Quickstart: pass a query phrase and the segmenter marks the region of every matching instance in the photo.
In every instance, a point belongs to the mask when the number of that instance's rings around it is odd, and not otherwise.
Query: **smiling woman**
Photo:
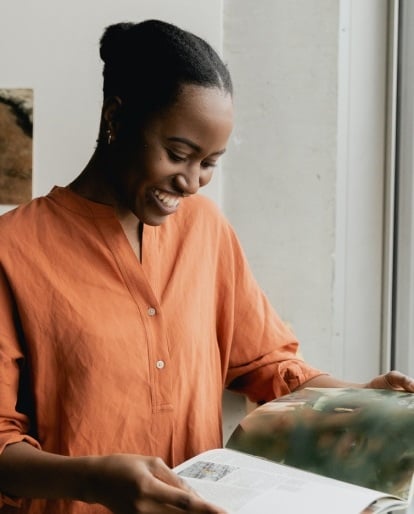
[[[334,387],[345,384],[313,368],[300,357],[297,339],[282,322],[253,277],[233,229],[214,203],[196,192],[210,181],[216,161],[225,152],[233,123],[232,86],[228,70],[215,51],[197,36],[165,22],[151,20],[137,24],[125,23],[108,27],[101,41],[101,56],[104,62],[104,94],[97,146],[87,165],[68,187],[56,187],[47,195],[0,217],[0,461],[0,505],[7,514],[19,506],[21,514],[103,514],[109,511],[119,514],[222,511],[196,496],[170,468],[204,450],[222,446],[222,396],[224,387],[248,395],[252,401],[263,402],[307,385]],[[392,372],[370,381],[369,386],[414,389],[411,379]]]
[[[142,25],[120,24],[109,28],[101,40],[101,56],[105,62],[104,75],[104,101],[97,149],[84,171],[70,186],[73,191],[96,202],[111,203],[119,214],[120,221],[130,241],[136,241],[138,219],[145,224],[155,226],[160,224],[179,207],[181,198],[195,193],[210,181],[218,157],[224,153],[232,128],[232,85],[228,70],[214,51],[200,38],[190,34],[191,44],[184,42],[183,36],[166,24],[154,20]],[[141,55],[139,60],[128,51],[131,45],[137,48],[144,43],[151,46],[152,52]],[[144,66],[146,80],[141,79]]]
[[[181,198],[195,193],[209,182],[219,156],[223,154],[232,128],[232,102],[231,95],[216,88],[210,88],[193,85],[183,85],[174,103],[161,114],[156,113],[144,127],[131,127],[133,134],[126,134],[121,121],[122,117],[123,103],[118,97],[107,99],[102,114],[111,142],[105,146],[99,145],[97,151],[84,171],[70,186],[72,190],[94,201],[103,202],[110,200],[120,214],[120,219],[127,234],[130,228],[130,213],[147,225],[157,226],[164,222],[167,216],[176,212]],[[100,182],[100,189],[96,190],[97,178]],[[134,238],[136,228],[132,227]]]

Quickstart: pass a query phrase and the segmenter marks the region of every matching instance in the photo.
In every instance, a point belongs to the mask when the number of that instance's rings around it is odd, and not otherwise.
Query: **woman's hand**
[[[414,379],[398,371],[393,370],[386,373],[378,376],[373,379],[364,386],[365,388],[388,389],[398,390],[410,392],[414,392]]]
[[[34,498],[75,500],[102,504],[115,514],[172,513],[178,514],[182,512],[201,514],[224,514],[223,509],[213,506],[202,499],[159,458],[127,454],[118,454],[103,456],[93,456],[71,457],[53,454],[40,450],[25,442],[7,445],[0,457],[0,490],[9,496]]]
[[[387,389],[405,391],[414,393],[414,379],[398,371],[393,370],[378,376],[368,382],[363,384],[343,381],[329,375],[322,374],[311,379],[301,385],[298,389],[301,389],[306,387],[335,388],[351,387],[362,388]]]
[[[159,458],[122,454],[100,457],[96,457],[91,466],[90,481],[85,490],[85,500],[91,503],[101,503],[115,514],[170,513],[188,512],[195,513],[224,513],[223,510],[208,503],[199,497],[194,491]]]

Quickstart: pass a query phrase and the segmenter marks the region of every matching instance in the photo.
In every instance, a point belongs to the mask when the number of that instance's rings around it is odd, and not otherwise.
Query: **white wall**
[[[223,207],[235,226],[257,278],[282,317],[292,326],[302,343],[305,358],[316,366],[351,380],[365,381],[380,371],[381,351],[383,208],[385,133],[387,0],[260,0],[224,0],[224,51],[235,81],[236,128],[223,172]]]
[[[230,0],[226,2],[224,33],[226,56],[229,60],[235,83],[236,127],[230,154],[226,160],[223,187],[224,207],[237,229],[257,277],[284,320],[290,324],[305,345],[305,357],[323,368],[332,368],[331,362],[325,360],[331,351],[332,329],[332,304],[333,252],[335,240],[335,213],[338,33],[339,23],[338,2],[330,0],[292,2],[268,0],[259,2]]]

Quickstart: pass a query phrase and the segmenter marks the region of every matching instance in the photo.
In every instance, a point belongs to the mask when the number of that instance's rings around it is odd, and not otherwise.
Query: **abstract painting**
[[[0,204],[17,205],[29,201],[32,196],[32,182],[33,102],[33,89],[14,89],[0,89]]]

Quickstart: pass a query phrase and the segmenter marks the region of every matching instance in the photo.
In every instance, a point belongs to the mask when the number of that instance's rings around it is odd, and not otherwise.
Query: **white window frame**
[[[389,122],[394,115],[394,79],[395,27],[397,0],[340,0],[338,78],[338,141],[337,164],[335,278],[333,295],[334,313],[333,339],[336,352],[335,374],[349,380],[364,381],[387,369],[391,360],[391,315],[393,248],[393,171],[394,167],[393,146],[394,137]]]
[[[412,29],[414,25],[414,3],[410,0],[400,0],[399,5],[400,12],[399,35],[398,97],[397,116],[396,177],[396,211],[394,293],[395,302],[394,309],[394,320],[392,334],[392,366],[404,372],[414,375],[414,33]]]

